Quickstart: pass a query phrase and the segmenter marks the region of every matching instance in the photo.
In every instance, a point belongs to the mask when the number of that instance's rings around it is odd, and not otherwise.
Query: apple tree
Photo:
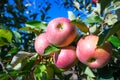
[[[42,0],[40,5],[47,4],[40,9],[40,13],[31,12],[30,15],[26,15],[25,11],[29,12],[29,4],[25,4],[24,0],[14,0],[15,6],[12,5],[6,0],[0,2],[1,11],[0,20],[0,80],[119,80],[120,78],[120,64],[119,66],[120,60],[120,23],[119,18],[120,0],[63,0],[65,1],[57,0],[53,0],[58,6],[63,7],[67,9],[73,10],[68,12],[68,18],[60,17],[53,19],[49,21],[49,17],[46,12],[51,8],[52,8],[50,2],[46,0],[42,2]],[[35,18],[40,14],[41,21],[39,21]],[[9,13],[12,16],[8,16]]]

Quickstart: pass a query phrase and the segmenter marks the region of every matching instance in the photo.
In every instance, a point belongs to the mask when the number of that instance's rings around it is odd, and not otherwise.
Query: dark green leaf
[[[120,39],[119,38],[115,36],[111,36],[108,40],[109,41],[116,47],[119,47],[120,45]]]
[[[47,73],[47,80],[52,80],[54,75],[54,71],[52,67],[51,66],[47,66],[47,71],[46,69]]]
[[[10,54],[15,54],[19,51],[18,50],[17,48],[13,48],[7,53]]]
[[[109,67],[104,67],[97,70],[99,76],[97,80],[114,80],[113,73],[112,69],[111,71]]]
[[[44,52],[44,55],[48,55],[53,52],[59,51],[60,49],[52,45],[51,45],[47,47]]]
[[[101,77],[97,80],[115,80],[114,77],[107,78],[103,78]]]
[[[103,43],[107,40],[108,40],[110,36],[114,34],[118,31],[120,30],[120,21],[118,21],[118,22],[114,24],[105,37],[102,42]]]
[[[111,4],[109,3],[113,0],[100,0],[101,8],[101,13],[102,15],[104,11],[107,6]]]
[[[94,15],[90,16],[82,22],[91,23],[101,23],[102,21],[102,20],[99,16],[95,16]]]
[[[72,23],[71,24],[75,25],[74,26],[79,28],[82,32],[87,33],[89,29],[88,28],[84,23],[79,21],[74,20],[70,22]]]

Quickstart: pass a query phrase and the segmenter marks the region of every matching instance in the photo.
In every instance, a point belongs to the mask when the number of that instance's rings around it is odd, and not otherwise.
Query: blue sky
[[[48,0],[51,3],[51,7],[50,10],[48,11],[48,13],[45,13],[52,18],[51,19],[56,18],[56,17],[68,17],[68,12],[70,9],[66,9],[64,7],[61,7],[60,5],[58,5],[56,3],[54,3],[54,0]],[[27,2],[30,2],[32,4],[29,7],[30,10],[32,10],[32,12],[34,12],[37,13],[39,11],[39,8],[37,6],[40,5],[41,2],[44,2],[44,0],[26,0]],[[38,17],[37,17],[38,21],[40,16],[38,15]],[[45,4],[42,4],[44,6]],[[33,11],[33,10],[35,10]]]
[[[73,11],[73,9],[69,8],[68,9],[56,4],[55,2],[54,4],[54,0],[24,0],[23,4],[24,2],[25,6],[29,7],[28,8],[28,10],[26,10],[25,15],[31,15],[33,13],[38,13],[37,19],[35,20],[40,20],[40,14],[41,14],[39,10],[40,10],[41,6],[39,8],[38,5],[39,5],[45,6],[45,4],[46,6],[45,1],[49,1],[51,4],[51,8],[50,9],[46,14],[50,17],[51,17],[49,20],[49,21],[54,18],[60,17],[64,17],[68,18],[68,11]],[[14,2],[14,0],[8,0],[11,5],[15,5]],[[61,5],[61,3],[63,1],[60,0],[58,0]],[[83,12],[80,13],[83,14],[83,15],[83,19],[85,15],[82,13],[85,13]],[[43,4],[39,4],[42,2],[43,2]]]

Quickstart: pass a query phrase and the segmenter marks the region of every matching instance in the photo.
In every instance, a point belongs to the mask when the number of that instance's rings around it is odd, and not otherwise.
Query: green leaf
[[[72,11],[68,11],[68,18],[71,20],[75,20],[76,18],[76,17]]]
[[[75,25],[74,26],[79,28],[82,32],[87,33],[89,30],[87,26],[82,22],[74,20],[70,22],[72,23],[71,24]]]
[[[87,76],[87,80],[95,80],[93,77]]]
[[[90,16],[82,22],[91,23],[101,23],[102,21],[102,20],[99,16],[95,16],[94,15]]]
[[[105,23],[109,24],[107,25],[112,25],[116,23],[117,21],[117,15],[115,14],[107,14],[106,18],[105,19]]]
[[[41,30],[31,29],[33,28],[28,27],[24,27],[19,29],[20,30],[24,30],[29,32],[33,32],[38,35],[39,35]]]
[[[85,72],[84,73],[90,77],[95,77],[95,76],[92,71],[89,67],[86,67]]]
[[[111,70],[110,71],[110,67],[104,67],[102,68],[101,68],[97,70],[97,74],[99,75],[97,80],[114,80],[113,74],[115,73]]]
[[[54,75],[54,69],[50,66],[45,67],[47,68],[46,72],[47,70],[47,80],[52,80]]]
[[[15,41],[18,43],[21,43],[21,36],[19,32],[15,31],[13,31]]]
[[[97,80],[115,80],[114,77],[107,78],[103,78],[101,77]]]
[[[37,65],[34,70],[34,75],[35,73],[36,80],[46,80],[47,76],[46,75],[46,69],[47,69],[45,65],[43,64],[39,64],[41,65]]]
[[[105,9],[106,13],[111,11],[114,10],[114,11],[120,9],[120,8],[119,4],[120,6],[120,1],[119,0],[117,1],[117,0],[113,2],[113,4],[112,2],[110,6]]]
[[[0,46],[8,45],[8,44],[12,42],[12,33],[8,30],[0,29]]]
[[[120,21],[118,21],[118,22],[114,24],[105,37],[102,42],[103,43],[108,40],[110,36],[114,34],[118,31],[120,30]]]
[[[29,21],[31,22],[27,22],[26,25],[28,27],[37,29],[41,30],[42,29],[46,29],[47,23],[46,22],[34,21]]]
[[[111,36],[108,40],[109,41],[116,47],[119,47],[120,45],[120,39],[119,38],[115,36]]]
[[[100,0],[101,8],[101,13],[102,15],[106,7],[109,7],[107,6],[111,4],[109,3],[113,0]]]
[[[80,8],[80,3],[79,2],[74,0],[74,2],[73,2],[75,7],[79,10]]]
[[[52,45],[51,45],[47,47],[44,52],[44,55],[49,55],[50,53],[59,51],[60,49]]]
[[[27,22],[25,25],[25,27],[18,29],[20,30],[24,30],[29,32],[33,32],[38,35],[39,35],[42,30],[45,31],[46,29],[47,23],[38,21],[29,21],[31,22]]]
[[[18,65],[16,64],[19,64],[21,62],[27,57],[33,54],[31,54],[31,53],[23,51],[19,51],[16,55],[14,55],[11,61],[9,66],[6,68],[14,68],[14,67]]]
[[[13,48],[7,53],[10,54],[15,54],[19,51],[18,50],[17,48]]]
[[[21,38],[21,36],[19,32],[15,31],[13,31],[14,34],[16,38],[19,38],[17,39]]]

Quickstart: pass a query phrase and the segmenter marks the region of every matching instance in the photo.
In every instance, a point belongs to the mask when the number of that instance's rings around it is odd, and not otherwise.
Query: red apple
[[[61,17],[60,18],[52,19],[54,20],[50,21],[47,27],[46,33],[47,31],[48,40],[50,43],[55,45],[59,47],[63,47],[67,46],[71,43],[72,43],[75,38],[77,35],[77,33],[75,27],[71,24],[69,19]]]
[[[71,46],[67,46],[69,47],[66,47],[60,50],[60,52],[58,52],[54,53],[53,59],[54,63],[58,68],[67,69],[71,68],[77,61],[76,52],[76,51],[75,47]]]
[[[47,39],[47,34],[45,33],[41,33],[40,35],[36,37],[34,45],[36,52],[40,54],[41,55],[43,55],[45,48],[47,48],[50,44],[48,40]]]
[[[92,4],[93,3],[95,4],[99,2],[99,0],[92,0]]]
[[[97,45],[99,38],[98,36],[93,35],[89,35],[87,36],[82,38],[78,41],[77,46],[76,53],[79,60],[80,61],[85,64],[92,68],[100,68],[104,66],[108,63],[110,58],[111,58],[112,49],[111,45],[107,42],[106,41],[102,47],[98,47]]]

